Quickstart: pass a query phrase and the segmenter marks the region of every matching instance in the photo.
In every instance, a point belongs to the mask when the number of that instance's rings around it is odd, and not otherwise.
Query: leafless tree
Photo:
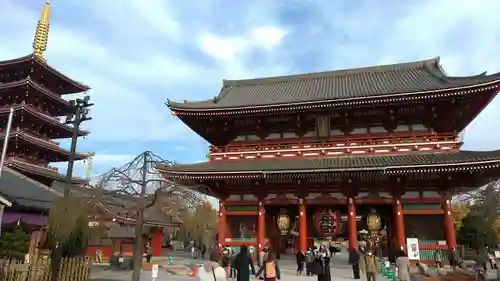
[[[135,197],[136,201],[135,211],[136,215],[135,232],[135,239],[133,255],[133,272],[132,281],[139,281],[142,264],[142,258],[144,242],[142,235],[144,227],[144,214],[146,210],[158,203],[167,204],[166,200],[177,204],[181,203],[193,208],[203,200],[202,196],[194,191],[164,179],[156,167],[163,165],[173,165],[174,163],[163,159],[152,152],[146,151],[137,156],[131,161],[118,168],[113,168],[108,172],[98,177],[97,186],[108,193],[120,193]]]

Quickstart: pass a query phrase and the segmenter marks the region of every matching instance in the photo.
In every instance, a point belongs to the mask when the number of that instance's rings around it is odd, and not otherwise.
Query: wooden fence
[[[46,257],[40,257],[32,263],[26,263],[22,260],[8,259],[1,260],[0,269],[0,281],[51,281],[51,276],[50,259]],[[90,276],[91,259],[87,257],[74,257],[72,258],[62,258],[57,280],[60,281],[85,281],[89,280]]]

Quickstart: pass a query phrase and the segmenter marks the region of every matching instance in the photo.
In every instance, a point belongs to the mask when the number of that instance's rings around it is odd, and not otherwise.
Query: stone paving
[[[353,280],[351,267],[347,263],[347,255],[340,254],[332,258],[332,265],[331,269],[332,275],[332,281],[336,281]],[[131,280],[131,272],[110,271],[103,268],[98,269],[96,268],[92,273],[92,280],[97,281],[106,281]],[[316,280],[316,276],[311,277],[303,276],[296,276],[296,266],[294,260],[282,260],[280,263],[282,273],[281,280],[286,281],[299,281]],[[193,277],[184,275],[178,275],[167,272],[165,269],[161,269],[159,273],[159,278],[154,281],[191,281],[195,280]],[[188,264],[194,261],[186,258],[174,258],[174,262],[176,265],[184,263]],[[151,280],[151,271],[143,271],[141,274],[141,280]],[[164,266],[169,262],[166,260],[162,262],[158,261],[160,265]],[[383,276],[377,279],[380,281],[386,280]],[[253,278],[250,280],[257,280],[259,279]],[[361,280],[365,280],[363,275]]]

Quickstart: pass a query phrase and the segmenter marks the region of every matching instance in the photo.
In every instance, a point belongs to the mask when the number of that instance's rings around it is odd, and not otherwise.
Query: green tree
[[[465,217],[462,222],[462,227],[458,230],[457,235],[457,239],[460,244],[469,246],[474,249],[481,249],[485,245],[493,246],[497,241],[497,236],[491,225],[487,222],[481,214],[475,213],[471,213]]]
[[[453,211],[453,216],[455,229],[458,230],[462,227],[463,223],[463,219],[469,214],[469,208],[467,204],[465,203],[459,202],[455,202],[457,203],[453,203],[452,207]]]
[[[28,253],[29,243],[29,234],[22,227],[18,226],[12,230],[8,230],[3,232],[0,238],[0,255],[4,256],[17,258],[24,259],[24,254]]]

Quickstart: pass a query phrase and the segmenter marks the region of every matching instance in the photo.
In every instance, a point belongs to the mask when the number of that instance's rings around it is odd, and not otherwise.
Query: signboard
[[[406,241],[407,247],[407,251],[409,260],[420,260],[419,246],[419,242],[418,238],[407,238]]]
[[[153,264],[152,267],[152,278],[154,279],[158,278],[159,269],[159,265],[157,264]]]

